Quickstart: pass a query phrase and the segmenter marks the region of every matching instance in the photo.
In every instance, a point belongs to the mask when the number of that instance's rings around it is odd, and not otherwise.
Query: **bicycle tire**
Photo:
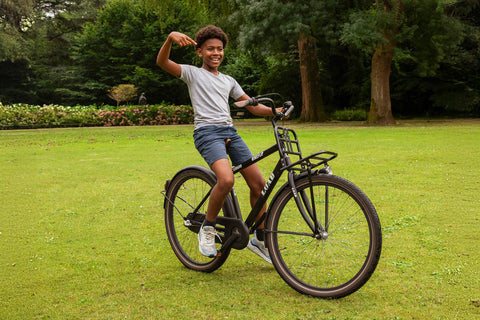
[[[301,215],[295,202],[291,188],[287,187],[280,191],[278,196],[269,213],[267,224],[267,243],[272,261],[277,271],[287,284],[302,294],[323,298],[340,298],[348,295],[358,290],[366,283],[373,273],[380,259],[382,241],[380,221],[373,205],[369,199],[357,186],[345,179],[333,175],[321,174],[312,177],[312,186],[314,193],[318,220],[328,227],[328,237],[321,239],[313,237],[313,232]],[[310,198],[310,182],[308,177],[301,177],[295,183],[299,195],[304,191]],[[328,207],[329,222],[325,223],[325,215]]]
[[[187,215],[193,211],[211,188],[216,182],[215,176],[212,172],[205,168],[192,166],[181,170],[171,181],[166,193],[165,212],[165,223],[167,235],[171,246],[175,254],[182,264],[188,268],[198,271],[205,272],[212,272],[220,267],[228,257],[230,250],[222,253],[222,255],[211,258],[204,256],[199,252],[198,243],[198,232],[199,226],[186,226],[185,222]],[[228,196],[218,216],[225,216],[230,217],[233,213],[232,209],[234,204]],[[201,214],[197,216],[195,223],[202,222],[205,214],[208,203],[208,198],[200,209]],[[220,246],[217,242],[217,251]],[[222,231],[217,229],[218,234]]]

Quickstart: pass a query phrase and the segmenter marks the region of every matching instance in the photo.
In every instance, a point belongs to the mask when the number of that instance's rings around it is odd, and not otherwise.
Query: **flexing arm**
[[[189,37],[181,33],[177,32],[171,32],[167,38],[167,39],[159,51],[156,62],[158,66],[176,77],[180,77],[181,73],[181,69],[180,65],[169,59],[172,43],[177,43],[180,47],[191,45],[196,45],[195,41]]]

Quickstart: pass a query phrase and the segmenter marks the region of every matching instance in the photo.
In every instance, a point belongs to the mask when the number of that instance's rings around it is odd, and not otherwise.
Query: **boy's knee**
[[[262,177],[264,176],[260,176],[253,184],[252,182],[251,188],[252,192],[257,195],[259,195],[265,186],[266,183],[264,178]]]
[[[234,176],[232,175],[230,176],[226,176],[219,178],[217,178],[217,185],[224,190],[228,190],[229,191],[233,188],[234,184]]]

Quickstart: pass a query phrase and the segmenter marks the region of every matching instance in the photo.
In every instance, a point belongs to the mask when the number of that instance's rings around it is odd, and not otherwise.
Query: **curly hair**
[[[204,42],[208,40],[209,39],[215,38],[221,40],[225,49],[226,46],[228,41],[228,38],[224,31],[220,28],[212,25],[209,25],[199,30],[195,36],[195,40],[197,44],[196,48],[200,48]]]

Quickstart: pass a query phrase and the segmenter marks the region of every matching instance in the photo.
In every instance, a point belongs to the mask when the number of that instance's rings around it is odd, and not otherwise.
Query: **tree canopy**
[[[480,0],[325,0],[319,1],[275,0],[185,0],[55,0],[3,0],[0,5],[0,101],[4,103],[106,104],[113,102],[107,95],[110,89],[121,84],[131,84],[147,95],[150,103],[189,104],[188,93],[184,84],[155,66],[156,54],[170,31],[178,30],[193,37],[198,29],[207,24],[216,24],[226,31],[230,39],[222,71],[235,77],[251,96],[275,90],[302,107],[299,117],[307,121],[323,121],[333,111],[347,108],[369,110],[373,122],[393,122],[395,117],[419,115],[480,115]],[[171,58],[180,63],[200,64],[192,48],[173,47]]]

